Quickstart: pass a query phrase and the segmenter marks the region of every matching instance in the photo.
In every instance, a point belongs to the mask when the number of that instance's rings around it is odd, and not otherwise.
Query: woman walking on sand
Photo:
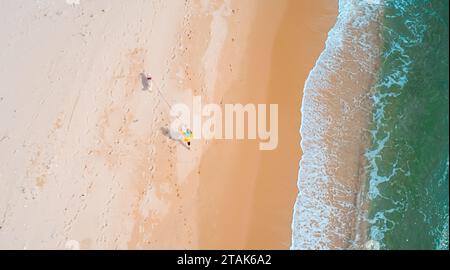
[[[190,146],[192,137],[193,137],[193,133],[192,132],[189,128],[183,127],[181,128],[180,129],[181,134],[182,132],[183,137],[183,141],[189,146]]]

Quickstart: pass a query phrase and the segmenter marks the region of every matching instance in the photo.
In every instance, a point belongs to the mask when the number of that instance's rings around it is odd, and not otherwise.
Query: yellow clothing
[[[189,129],[185,129],[187,130],[181,130],[181,134],[182,132],[184,142],[189,143],[191,141],[193,134],[191,130]]]

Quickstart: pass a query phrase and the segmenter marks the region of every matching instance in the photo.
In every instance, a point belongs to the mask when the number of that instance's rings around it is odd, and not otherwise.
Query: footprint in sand
[[[80,250],[80,243],[78,241],[74,240],[68,240],[65,244],[65,249],[72,250]]]
[[[79,5],[80,4],[80,0],[66,0],[66,3],[70,5]]]

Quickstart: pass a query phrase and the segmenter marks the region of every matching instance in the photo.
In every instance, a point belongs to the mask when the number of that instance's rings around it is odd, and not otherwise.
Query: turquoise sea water
[[[302,106],[301,142],[302,154],[299,166],[298,187],[299,192],[294,208],[292,228],[292,249],[344,249],[348,248],[415,249],[448,249],[449,235],[449,41],[449,0],[339,0],[339,15],[334,26],[328,34],[325,48],[311,71],[305,84]],[[343,158],[350,153],[357,155],[359,151],[354,146],[361,146],[367,162],[363,170],[354,165],[355,159]],[[366,124],[355,120],[371,118],[367,134]],[[367,110],[366,98],[371,98],[372,110]],[[365,181],[367,190],[358,190]],[[366,232],[360,221],[368,224]],[[370,138],[368,145],[365,139],[366,134]]]
[[[371,127],[372,142],[366,154],[368,160],[369,202],[369,239],[378,241],[382,249],[448,249],[449,211],[449,43],[448,35],[449,28],[449,0],[386,0],[382,34],[384,42],[380,68],[373,98],[374,105],[373,120]]]

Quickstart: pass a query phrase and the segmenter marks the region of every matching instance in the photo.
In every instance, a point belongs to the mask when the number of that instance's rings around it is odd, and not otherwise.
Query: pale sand
[[[142,91],[140,73],[144,71],[151,73],[169,100],[176,101],[185,89],[178,87],[176,76],[177,59],[183,54],[182,39],[185,31],[189,29],[189,5],[182,1],[116,1],[81,1],[80,5],[69,6],[63,1],[2,1],[0,34],[5,41],[1,43],[1,125],[0,136],[5,137],[0,144],[1,157],[0,168],[0,248],[54,248],[77,247],[77,241],[82,249],[97,248],[143,248],[148,243],[160,248],[188,247],[187,243],[193,236],[187,231],[180,231],[185,242],[174,238],[178,236],[169,228],[156,238],[161,220],[176,213],[177,202],[177,164],[188,164],[191,160],[177,161],[176,151],[185,151],[183,147],[169,140],[160,130],[169,124],[168,107],[156,93]],[[150,224],[152,229],[146,229],[145,224]],[[157,242],[159,236],[166,242]]]
[[[207,1],[88,1],[72,6],[60,1],[11,1],[0,3],[0,34],[6,42],[0,43],[0,77],[2,84],[0,91],[0,184],[0,248],[76,248],[79,242],[81,249],[202,248],[288,248],[290,241],[290,228],[300,154],[298,133],[301,90],[309,70],[322,49],[326,35],[336,15],[336,3],[327,1],[245,1],[219,1],[209,5]],[[277,151],[259,152],[256,142],[213,141],[208,144],[196,140],[190,152],[178,142],[170,140],[160,129],[169,125],[168,106],[156,89],[161,89],[167,102],[190,102],[192,95],[202,95],[204,102],[280,103],[280,141]],[[143,92],[139,73],[143,71],[152,73],[156,83],[153,92]]]

